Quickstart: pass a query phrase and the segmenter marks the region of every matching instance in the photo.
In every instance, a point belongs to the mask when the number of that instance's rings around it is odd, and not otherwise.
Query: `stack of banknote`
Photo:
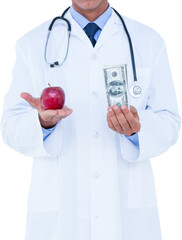
[[[106,90],[107,98],[109,107],[110,106],[112,106],[116,104],[120,107],[123,105],[126,105],[129,109],[128,92],[128,88],[127,69],[127,65],[126,64],[122,65],[109,67],[104,67],[104,74]]]

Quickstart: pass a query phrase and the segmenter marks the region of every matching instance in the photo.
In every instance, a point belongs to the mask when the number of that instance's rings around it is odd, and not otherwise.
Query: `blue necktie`
[[[84,27],[86,28],[84,28],[86,33],[90,40],[93,46],[94,47],[96,43],[96,40],[94,38],[95,33],[100,29],[97,24],[93,23],[89,23]]]

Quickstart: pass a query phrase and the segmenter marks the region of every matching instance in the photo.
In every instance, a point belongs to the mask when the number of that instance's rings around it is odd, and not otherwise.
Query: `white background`
[[[23,0],[6,0],[1,3],[0,14],[0,28],[1,32],[0,43],[0,79],[1,83],[0,92],[0,114],[2,114],[2,107],[4,95],[8,89],[11,82],[11,73],[15,58],[14,49],[16,40],[22,36],[22,35],[43,22],[56,16],[61,14],[64,9],[71,4],[71,0],[48,0],[33,0],[29,1]],[[0,239],[6,240],[10,240],[14,239],[23,240],[25,232],[26,215],[27,199],[31,175],[31,169],[32,159],[22,155],[14,151],[4,144],[0,136],[0,210]],[[179,110],[182,105],[181,86],[182,88],[182,34],[181,30],[182,18],[180,0],[166,1],[168,0],[154,0],[150,1],[144,0],[128,0],[122,1],[114,0],[110,0],[110,4],[118,10],[123,15],[143,23],[155,29],[164,39],[166,43],[179,106]],[[181,134],[178,142],[165,153],[151,160],[154,172],[159,210],[163,240],[182,240],[182,234],[181,227],[182,221],[182,140]]]

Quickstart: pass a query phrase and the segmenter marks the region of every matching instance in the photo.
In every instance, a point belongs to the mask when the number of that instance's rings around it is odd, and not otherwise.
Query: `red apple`
[[[53,110],[58,109],[62,109],[64,105],[65,101],[65,94],[62,88],[60,87],[51,87],[49,83],[49,85],[50,87],[44,89],[41,94],[41,99],[40,97],[42,107],[46,110],[51,109]]]

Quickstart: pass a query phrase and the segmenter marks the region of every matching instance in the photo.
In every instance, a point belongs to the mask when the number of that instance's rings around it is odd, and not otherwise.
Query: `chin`
[[[98,7],[102,1],[103,0],[75,0],[75,2],[78,6],[80,8],[84,10],[90,10],[94,9]]]

